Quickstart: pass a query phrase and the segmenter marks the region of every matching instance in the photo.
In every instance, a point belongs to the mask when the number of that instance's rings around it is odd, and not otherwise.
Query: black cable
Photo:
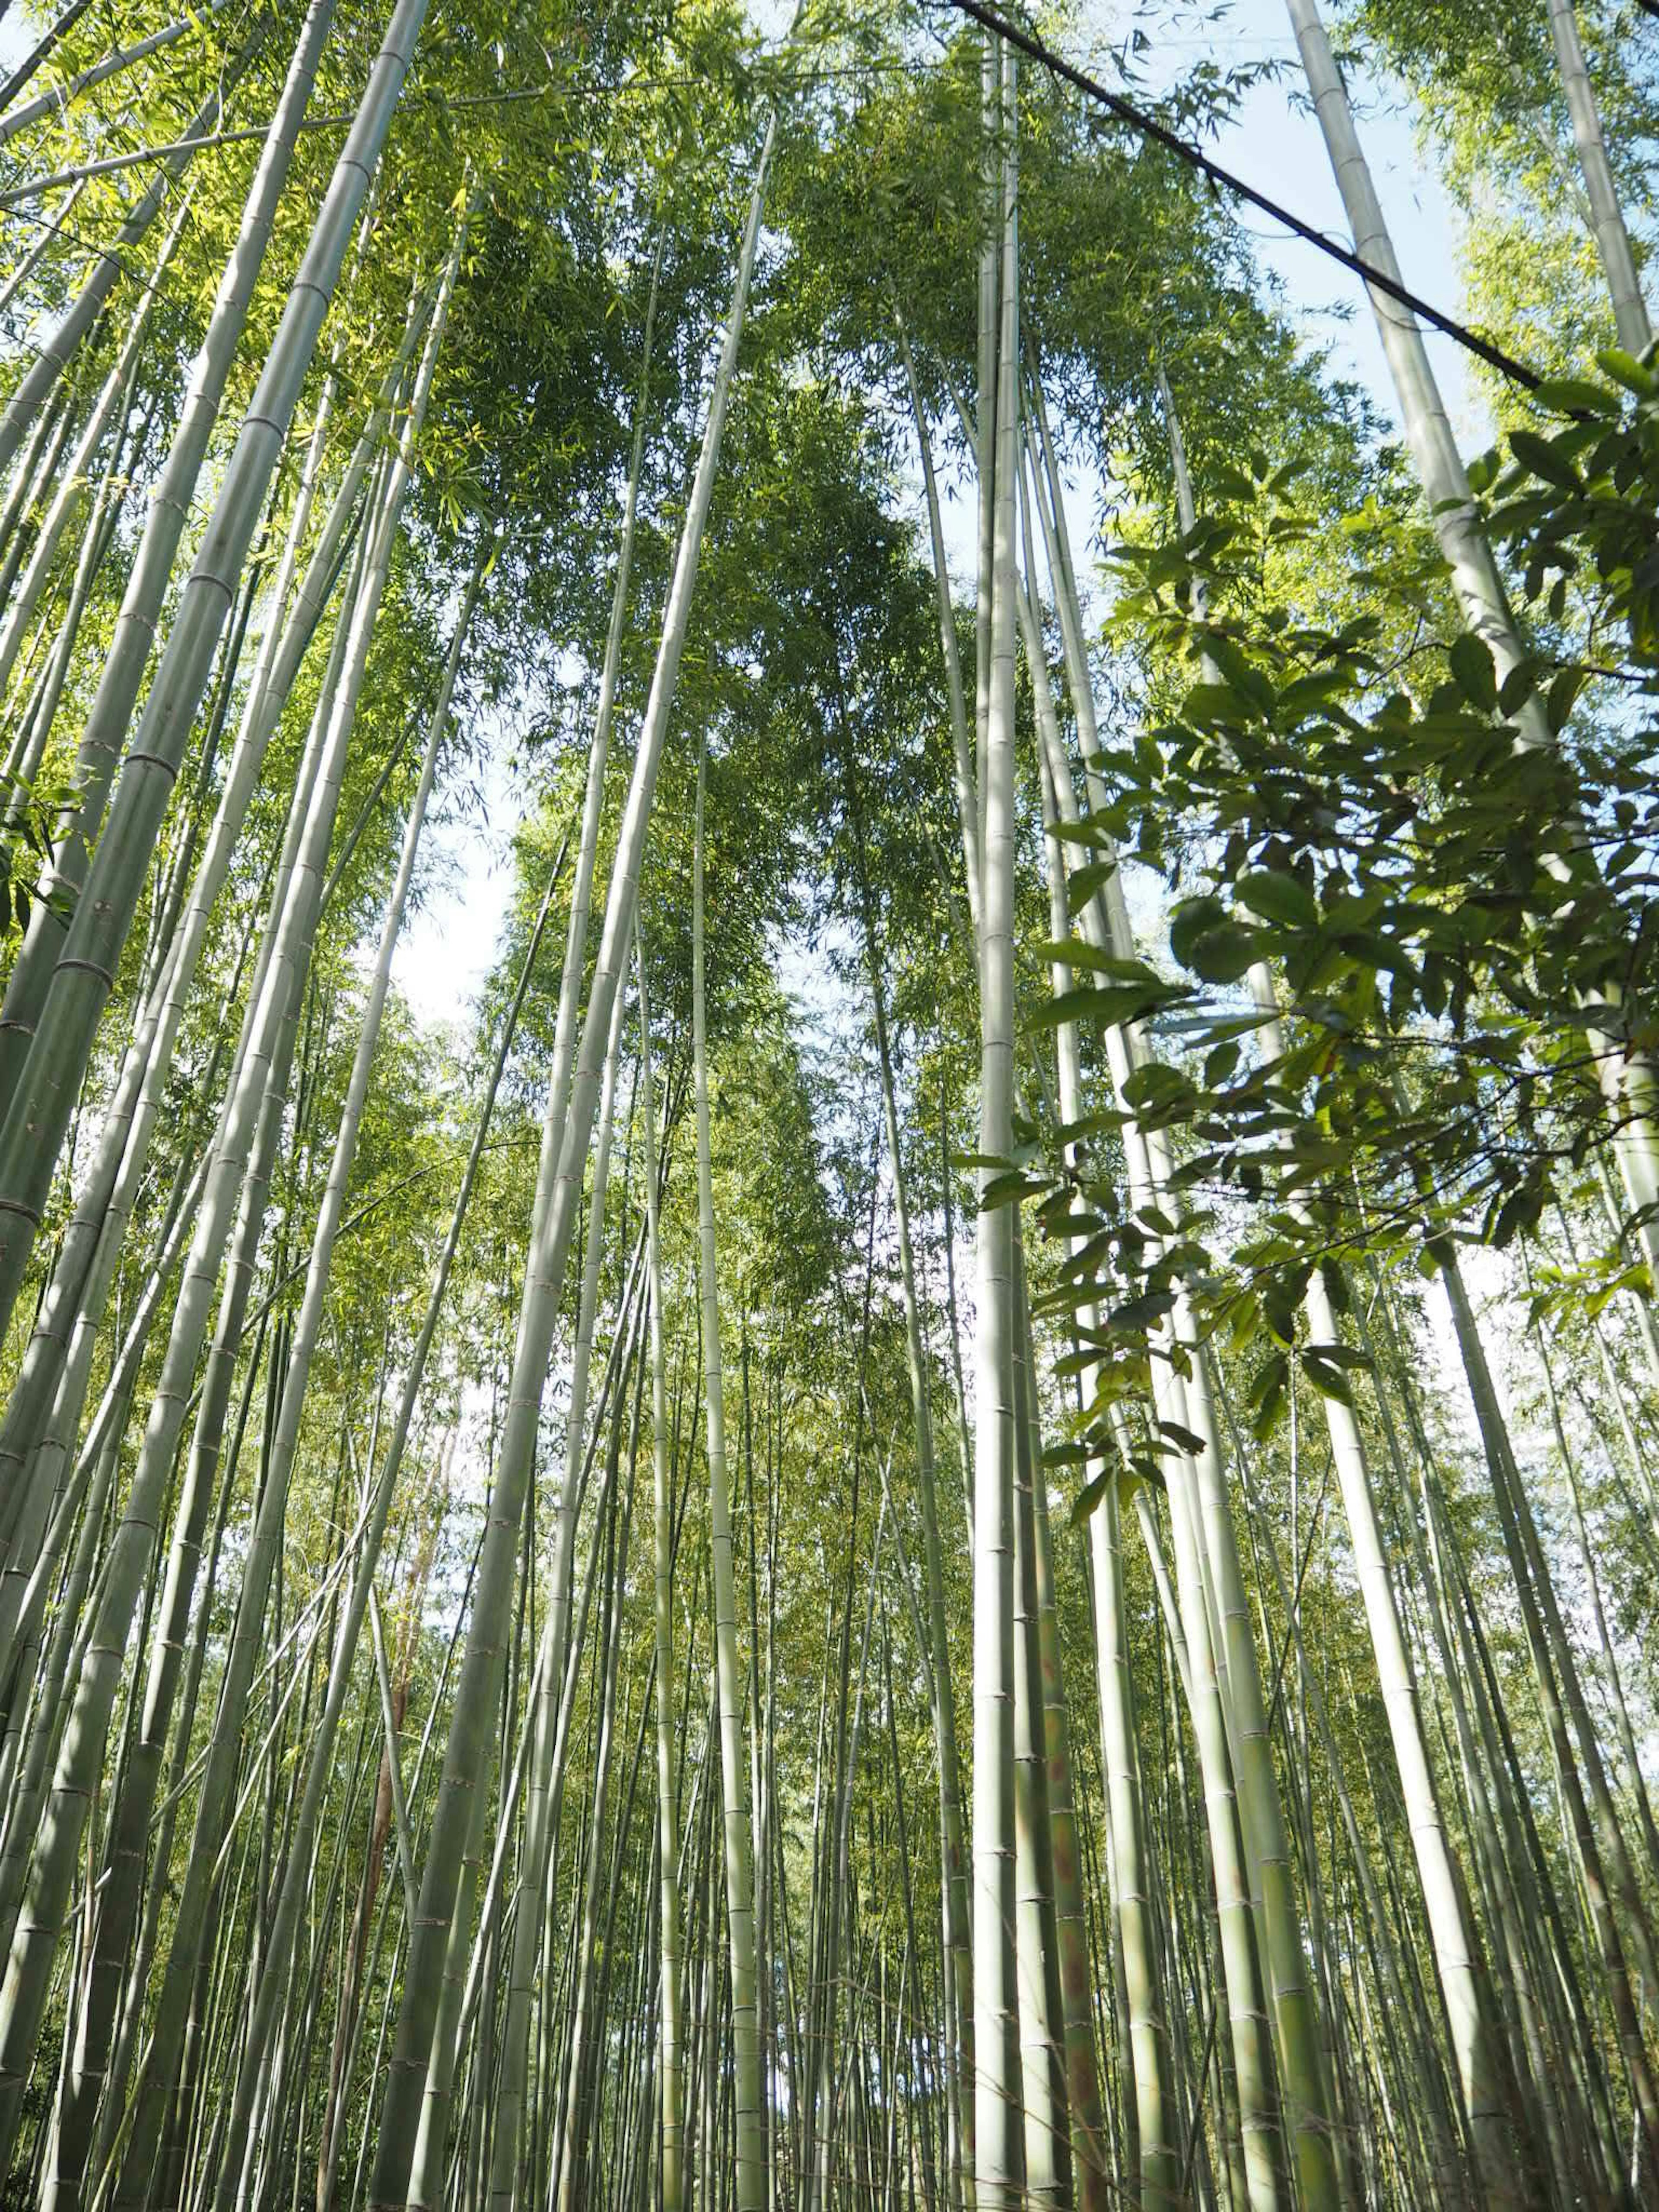
[[[1061,58],[1037,39],[978,0],[949,0],[949,4],[1038,62],[1053,74],[1103,105],[1135,131],[1158,143],[1214,184],[1235,194],[1290,229],[1294,234],[1394,300],[1529,392],[1538,389],[1543,380],[1534,371],[1456,319],[1439,311],[1406,286],[1244,181],[1141,109],[1112,92]],[[1659,0],[1640,0],[1640,3],[1659,17]]]

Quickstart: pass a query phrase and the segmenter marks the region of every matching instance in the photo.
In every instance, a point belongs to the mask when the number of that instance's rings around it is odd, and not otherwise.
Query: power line
[[[1543,381],[1537,373],[1494,343],[1224,167],[1150,114],[1091,78],[1040,40],[979,0],[950,0],[951,5],[1106,108],[1135,132],[1160,144],[1212,183],[1243,200],[1530,392]],[[11,209],[82,179],[113,173],[140,163],[198,149],[264,138],[271,126],[266,124],[146,147],[31,181],[0,193],[0,209]],[[602,88],[575,80],[436,101],[441,106],[483,106],[558,95],[577,98]],[[604,89],[611,98],[696,81],[673,78],[627,80]],[[352,118],[333,115],[303,118],[301,130],[343,129]],[[805,73],[815,79],[862,72],[826,70]],[[1659,20],[1659,0],[1637,0],[1648,13]]]
[[[948,0],[951,6],[1030,57],[1054,75],[1104,106],[1136,132],[1156,142],[1210,180],[1262,211],[1321,252],[1343,266],[1529,392],[1537,390],[1543,380],[1537,373],[1460,321],[1437,309],[1399,281],[1243,180],[1140,108],[1115,94],[1064,59],[1038,39],[977,0]],[[1659,17],[1659,0],[1639,0],[1649,12]]]

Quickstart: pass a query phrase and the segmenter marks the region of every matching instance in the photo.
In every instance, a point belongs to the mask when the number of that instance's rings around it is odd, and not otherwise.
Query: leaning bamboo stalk
[[[184,147],[170,155],[109,246],[101,251],[73,300],[50,329],[30,336],[29,350],[33,359],[0,416],[0,476],[9,470],[40,408],[51,399],[72,359],[93,327],[126,267],[126,255],[144,239],[190,162],[194,142],[215,129],[228,88],[252,58],[246,48],[224,80],[214,86],[195,116]]]
[[[100,1763],[127,1634],[156,1547],[161,1504],[189,1404],[189,1384],[207,1328],[210,1305],[268,1086],[293,1030],[288,1011],[310,945],[306,901],[291,896],[283,904],[276,934],[277,951],[257,1005],[249,1010],[248,1047],[237,1079],[222,1109],[205,1199],[195,1226],[184,1284],[173,1318],[162,1372],[106,1574],[87,1665],[81,1673],[0,1995],[0,2163],[9,2146],[74,1874],[94,1771]],[[333,763],[307,815],[307,853],[314,872],[325,854],[343,756],[337,741]],[[337,734],[343,726],[324,715],[323,729]]]
[[[21,255],[11,274],[0,287],[0,313],[5,311],[25,285],[29,283],[64,230],[85,188],[84,181],[76,183],[51,218],[36,218],[39,234],[33,245]],[[0,543],[3,543],[3,533],[0,533]]]
[[[653,258],[642,335],[640,379],[635,398],[634,430],[607,635],[588,760],[582,819],[577,849],[549,1083],[550,1101],[556,1104],[551,1146],[556,1157],[561,1147],[576,1044],[580,989],[584,975],[611,736],[631,581],[632,562],[650,392],[654,320],[665,231],[660,231]]]
[[[1532,1657],[1534,1676],[1551,1747],[1621,2050],[1652,2168],[1659,2172],[1659,2095],[1626,1962],[1627,1942],[1646,1986],[1655,1986],[1654,1960],[1646,1911],[1614,1809],[1596,1737],[1510,1444],[1470,1298],[1454,1249],[1439,1240],[1431,1249],[1445,1289]],[[1571,1745],[1575,1735],[1585,1771],[1581,1778]],[[1613,1908],[1615,1898],[1625,1916],[1622,1930]]]
[[[181,1188],[179,1206],[143,1286],[106,1392],[76,1467],[63,1486],[40,1561],[18,1602],[19,1649],[15,1663],[20,1674],[31,1651],[53,1571],[80,1512],[80,1532],[58,1601],[45,1674],[40,1686],[20,1783],[9,1795],[3,1844],[0,1846],[0,1928],[10,1929],[15,1923],[35,1838],[41,1800],[53,1768],[69,1706],[63,1698],[70,1650],[88,1631],[82,1608],[92,1574],[92,1551],[102,1536],[106,1495],[139,1361],[161,1291],[185,1249],[185,1234],[201,1197],[210,1161],[205,1152],[189,1183]],[[15,1772],[24,1717],[22,1686],[19,1680],[8,1723],[7,1767]],[[67,1437],[58,1448],[59,1469],[70,1448]]]
[[[319,1213],[300,1321],[289,1348],[291,1363],[268,1453],[264,1483],[250,1547],[183,1892],[185,1901],[207,1881],[219,1823],[223,1820],[269,1583],[278,1549],[303,1399],[349,1167],[367,1091],[368,1063],[387,985],[401,905],[380,951],[384,969],[360,1041],[328,1194]],[[299,933],[293,969],[296,981],[308,954],[322,903],[325,868],[346,754],[413,463],[466,230],[466,214],[459,220],[398,451],[392,461],[349,629],[340,678],[327,701],[326,734],[301,846],[290,878],[284,927],[291,911]],[[199,1932],[195,1916],[182,1907],[152,2039],[149,2068],[165,2077]],[[216,1465],[230,1361],[223,1354],[240,1334],[241,1318],[229,1305],[234,1293],[246,1294],[240,1272],[229,1279],[208,1377],[219,1382],[218,1401],[205,1392],[193,1460]],[[159,2100],[151,2100],[131,2142],[117,2203],[142,2185],[143,2124]],[[459,659],[453,644],[428,742],[434,749],[441,735]],[[275,957],[263,984],[266,994],[294,990]],[[287,1088],[281,1041],[271,1073],[276,1095]],[[469,621],[477,592],[470,588],[466,612]]]
[[[93,1573],[96,1553],[103,1538],[110,1496],[118,1462],[118,1425],[112,1424],[111,1433],[99,1449],[90,1473],[81,1522],[39,1686],[32,1731],[26,1742],[16,1786],[9,1792],[7,1822],[0,1852],[0,1908],[8,1920],[14,1917],[26,1874],[37,1813],[58,1749],[60,1721],[67,1711],[62,1691],[79,1636],[81,1605]]]
[[[305,836],[277,929],[277,942],[233,1099],[239,1104],[215,1153],[216,1180],[167,1351],[173,1372],[191,1372],[204,1339],[232,1210],[236,1218],[185,1475],[196,1495],[182,1504],[168,1565],[169,1583],[186,1592],[196,1574],[203,1513],[221,1449],[222,1406],[246,1314],[253,1260],[282,1125],[316,921],[316,887],[331,832],[343,769],[344,718],[325,713],[317,776],[307,811]],[[148,2165],[178,2048],[215,1865],[216,1830],[233,1784],[246,1686],[234,1683],[254,1662],[255,1631],[244,1625],[258,1579],[262,1534],[257,1519],[222,1692],[220,1717],[210,1746],[172,1946],[162,1970],[151,2039],[114,2202],[130,2203],[149,2185]],[[159,1392],[145,1442],[149,1480],[170,1465],[186,1407]],[[135,1800],[154,1788],[165,1715],[150,1719],[149,1756],[131,1778]],[[177,1680],[176,1653],[158,1650],[150,1685],[158,1704],[171,1705]],[[125,1883],[110,1896],[108,1910],[118,1916],[127,1911]]]
[[[66,2075],[58,2150],[58,2197],[65,2207],[76,2203],[93,2102],[101,2088],[131,1930],[137,1920],[148,1832],[180,1675],[185,1626],[200,1561],[203,1535],[222,1460],[224,1429],[286,1103],[292,1028],[285,1018],[269,1065],[250,1152],[243,1172],[236,1222],[175,1517],[137,1729],[115,1796],[104,1853],[101,1896],[87,1995],[81,2014],[74,2065]],[[279,1436],[267,1442],[261,1515],[271,1508],[273,1482],[283,1488]],[[294,1389],[298,1352],[301,1389],[309,1347],[290,1335],[287,1340],[287,1391]],[[234,1734],[236,1699],[228,1680],[221,1686],[220,1725]],[[373,617],[367,590],[354,612],[354,629]],[[349,680],[331,700],[334,714],[350,711]],[[257,1540],[243,1582],[258,1576]],[[311,832],[315,840],[332,835],[332,805],[327,829]],[[349,1101],[341,1136],[352,1127]],[[297,971],[288,1005],[296,1006]],[[314,939],[314,912],[305,933]]]
[[[40,1456],[29,1467],[37,1408],[56,1382],[51,1422],[60,1430],[74,1428],[93,1352],[129,1216],[143,1173],[149,1139],[161,1111],[167,1061],[182,1007],[185,980],[177,963],[161,978],[123,1072],[86,1189],[72,1218],[0,1435],[0,1462],[21,1465],[37,1490],[42,1480]],[[283,858],[271,897],[272,917],[280,913],[304,823],[329,702],[339,676],[349,625],[342,619],[323,688],[320,708],[292,804]],[[274,936],[269,932],[262,941],[232,1078],[234,1085],[246,1053]],[[192,963],[201,938],[191,945],[188,933],[179,957]],[[137,1124],[132,1126],[134,1089],[142,1076]]]
[[[465,1994],[465,1969],[473,1899],[489,1831],[489,1765],[485,1765],[471,1801],[456,1910],[451,1920],[432,2047],[425,2079],[420,2124],[411,2154],[409,2200],[411,2206],[437,2206],[445,2203],[453,2186],[445,2182],[446,2152],[461,2039],[461,2013]],[[500,1658],[504,1686],[510,1650],[504,1639]],[[494,1745],[486,1750],[486,1759],[493,1764]]]
[[[222,1484],[209,1547],[202,1601],[198,1604],[171,1759],[152,1849],[152,1864],[157,1868],[170,1866],[177,1818],[183,1799],[202,1681],[214,1620],[213,1605],[232,1500],[232,1483]],[[116,2039],[103,2091],[100,2125],[89,2166],[94,2176],[105,2170],[109,2148],[125,2107],[127,2085],[136,2060],[167,1892],[162,1882],[149,1883],[136,1948],[126,1977]],[[268,1315],[261,1315],[249,1356],[229,1462],[237,1465],[268,1340]]]
[[[549,1842],[546,1880],[537,1895],[543,1908],[538,1923],[543,1979],[553,1933],[553,1881],[557,1863],[552,1847],[560,1826],[591,1599],[596,1584],[602,1516],[598,1507],[572,1625],[566,1632],[568,1651],[552,1741],[544,1819]],[[625,1389],[645,1321],[640,1298],[647,1234],[642,1224],[623,1276],[610,1351],[594,1405],[594,1420],[581,1461],[577,1490],[578,1510],[600,1447],[614,1394]],[[521,1732],[519,1758],[498,1818],[495,1853],[459,2020],[465,2030],[479,1984],[485,1936],[494,1929],[520,1790],[533,1753],[541,1688],[547,1667],[548,1644],[540,1641],[528,1698],[532,1723]],[[532,2124],[528,2184],[539,2192],[553,2185],[543,2168]],[[525,2106],[532,2124],[547,2108],[550,2094],[543,2078]],[[617,1470],[607,1457],[599,1503],[602,1506]],[[542,2026],[550,2040],[552,2006],[544,2001]],[[565,2111],[562,2100],[551,2099],[556,2131]],[[508,1909],[516,1926],[519,1899]]]
[[[66,81],[0,115],[0,145],[30,125],[54,111],[61,119],[82,94],[173,44],[191,31],[200,29],[200,19],[189,14],[109,54]],[[210,0],[209,13],[222,3],[222,0]]]
[[[646,315],[640,385],[606,647],[588,763],[556,1028],[544,1146],[555,1157],[562,1147],[580,993],[584,969],[611,729],[631,573],[632,550],[642,466],[655,306],[662,247],[659,238]],[[491,2201],[510,2204],[519,2169],[520,2120],[527,2059],[536,1940],[527,1900],[538,1895],[546,1863],[544,1809],[552,1776],[544,1765],[553,1750],[550,1732],[540,1746],[529,1792],[525,1855],[520,1869],[506,2017],[503,2025],[491,2178]],[[550,1730],[564,1665],[563,1638],[573,1533],[569,1515],[580,1459],[580,1413],[573,1398],[573,1435],[556,1551],[554,1610],[544,1634]],[[573,1375],[573,1392],[587,1388],[585,1362],[580,1340]],[[580,1308],[591,1338],[592,1316],[585,1284]],[[612,1037],[606,1081],[614,1085],[616,1042]],[[597,1299],[598,1239],[590,1247]],[[602,1178],[595,1175],[596,1205],[603,1215]]]
[[[1370,293],[1378,331],[1399,404],[1403,428],[1465,626],[1490,651],[1500,683],[1527,659],[1526,645],[1513,615],[1494,555],[1476,512],[1470,486],[1418,324],[1410,310],[1385,293]],[[1316,0],[1287,0],[1290,20],[1358,253],[1397,283],[1401,270]],[[1613,1148],[1644,1251],[1655,1274],[1659,1274],[1659,1135],[1654,1073],[1644,1053],[1628,1041],[1593,1029],[1586,1034],[1613,1128]],[[1539,749],[1555,746],[1540,697],[1533,693],[1512,717],[1521,744]],[[1617,1000],[1620,988],[1616,980],[1602,989],[1602,998]]]
[[[27,547],[29,526],[41,512],[64,455],[81,419],[81,393],[66,380],[42,411],[16,463],[0,516],[0,549],[4,554],[3,566],[0,566],[0,581],[9,589],[15,581]]]
[[[1629,232],[1612,173],[1597,104],[1580,39],[1572,0],[1547,0],[1547,9],[1559,73],[1589,204],[1590,225],[1612,301],[1620,345],[1639,358],[1650,343],[1652,330],[1639,280]]]
[[[514,1892],[514,1931],[491,2180],[492,2193],[510,2205],[520,2169],[521,2115],[539,1931],[535,1908],[546,1883],[558,1808],[556,1783],[560,1716],[568,1662],[580,1649],[580,1637],[568,1640],[569,1608],[580,1492],[586,1466],[586,1418],[593,1335],[599,1304],[623,999],[617,994],[600,1103],[568,1415],[564,1477],[556,1508],[551,1590],[535,1665],[539,1690],[533,1703],[524,1837]]]
[[[0,636],[0,696],[3,696],[26,635],[50,577],[59,544],[87,501],[94,461],[112,423],[125,419],[153,311],[193,201],[189,191],[180,196],[178,210],[146,280],[116,359],[104,381],[74,449],[67,459],[24,568],[10,597]],[[40,714],[36,725],[37,741],[43,747],[50,715]],[[118,461],[121,441],[118,432],[111,462],[112,471]]]
[[[299,132],[334,16],[335,0],[312,0],[293,56],[271,131],[267,138],[190,378],[181,413],[131,568],[110,646],[77,746],[76,799],[58,823],[52,870],[0,1006],[0,1118],[9,1108],[30,1048],[65,927],[61,910],[80,890],[155,635],[179,542],[270,240]]]
[[[123,945],[127,937],[216,645],[340,271],[351,233],[395,110],[425,12],[426,0],[399,0],[285,304],[277,331],[224,475],[200,551],[182,592],[167,644],[117,780],[106,825],[35,1024],[35,1039],[0,1132],[0,1314],[9,1314],[25,1273],[40,1213]]]
[[[516,1538],[534,1449],[535,1430],[568,1261],[616,991],[629,956],[640,866],[684,646],[754,264],[775,127],[769,124],[749,210],[719,366],[664,619],[660,646],[613,862],[600,945],[558,1152],[545,1121],[523,1298],[490,1522],[452,1717],[449,1751],[422,1876],[421,1919],[412,1942],[368,2194],[374,2212],[406,2204],[410,2155],[438,1996],[442,1947],[453,1907],[473,1757],[490,1729],[495,1705],[493,1645],[516,1575]]]
[[[134,1385],[155,1312],[171,1269],[184,1252],[211,1165],[210,1148],[198,1146],[198,1133],[191,1130],[181,1148],[181,1160],[163,1214],[156,1255],[146,1272],[118,1345],[112,1345],[106,1387],[77,1453],[76,1443],[98,1341],[91,1331],[81,1340],[57,1393],[27,1473],[33,1494],[41,1502],[45,1524],[29,1557],[14,1558],[0,1583],[0,1686],[11,1677],[10,1723],[15,1726],[21,1711],[18,1690],[27,1676],[23,1651],[34,1634],[94,1462]],[[0,1927],[9,1927],[11,1905],[0,1908]]]
[[[247,1006],[240,1061],[220,1112],[205,1198],[197,1218],[189,1263],[173,1317],[161,1380],[119,1534],[119,1576],[106,1591],[101,1626],[106,1635],[133,1605],[133,1577],[143,1576],[158,1538],[157,1513],[185,1420],[199,1398],[187,1388],[207,1331],[222,1260],[229,1249],[232,1264],[221,1307],[221,1338],[228,1316],[238,1334],[268,1180],[282,1125],[283,1106],[314,917],[300,897],[275,898],[268,934],[274,949],[265,988]],[[338,745],[334,769],[314,788],[333,725],[327,710],[334,690],[327,683],[307,750],[314,771],[309,782],[303,775],[295,807],[303,824],[300,851],[314,873],[326,848],[338,786]],[[196,1539],[188,1508],[175,1529],[169,1580],[187,1559],[193,1577]],[[112,1684],[87,1679],[82,1692],[104,1702],[112,1692]],[[331,672],[337,678],[344,657],[347,624],[342,623]],[[143,1762],[132,1785],[142,1793],[152,1786]],[[204,1513],[208,1488],[200,1485]]]
[[[410,807],[398,873],[391,894],[329,1174],[316,1224],[305,1292],[288,1352],[287,1373],[266,1480],[266,1499],[279,1501],[264,1518],[276,1527],[297,1449],[300,1428],[352,1160],[368,1097],[369,1079],[389,988],[392,960],[399,933],[465,641],[486,574],[487,554],[477,562],[455,627],[442,678],[430,714],[428,741],[419,783]],[[240,2154],[240,2136],[247,2121],[246,2100],[253,2078],[250,2041],[238,2080],[238,2100],[232,2110],[216,2208],[228,2212],[228,2180]],[[366,1577],[360,1561],[356,1572],[373,1592],[373,1562]],[[268,1954],[260,1971],[268,1978],[279,1972]],[[246,1578],[252,1582],[255,1570],[251,1562]]]
[[[108,468],[103,472],[81,543],[64,611],[57,621],[50,656],[22,714],[6,770],[30,786],[40,775],[69,678],[83,617],[95,585],[117,538],[118,527],[136,485],[128,461],[143,446],[155,404],[151,401],[135,425],[128,423],[118,436]],[[23,791],[13,788],[6,811],[5,829],[16,829],[24,811]],[[49,611],[36,629],[36,644],[46,635],[52,619]]]
[[[1465,623],[1490,647],[1501,678],[1520,660],[1522,648],[1492,550],[1475,515],[1468,480],[1418,325],[1409,310],[1389,295],[1376,290],[1370,295],[1380,337],[1400,404],[1402,426],[1431,510],[1436,537],[1449,566]],[[1353,115],[1315,0],[1287,0],[1291,22],[1358,253],[1396,283],[1401,281],[1398,262],[1356,128]],[[1531,742],[1549,743],[1540,705],[1532,701],[1521,722]]]
[[[99,1327],[130,1216],[145,1172],[150,1141],[161,1119],[173,1053],[211,921],[261,770],[265,751],[307,648],[340,574],[368,466],[390,415],[393,389],[427,321],[422,310],[411,313],[400,349],[335,495],[289,618],[268,639],[256,670],[227,778],[180,929],[128,1048],[47,1287],[0,1431],[0,1478],[25,1462],[60,1370],[74,1362],[76,1345]],[[320,457],[324,407],[302,480],[276,594],[280,609],[305,525]],[[291,813],[273,901],[278,908],[303,823],[304,804]],[[262,941],[249,998],[258,998],[269,946]]]
[[[0,88],[0,112],[7,110],[83,15],[91,0],[66,0],[66,4],[45,27],[26,54],[19,60]]]

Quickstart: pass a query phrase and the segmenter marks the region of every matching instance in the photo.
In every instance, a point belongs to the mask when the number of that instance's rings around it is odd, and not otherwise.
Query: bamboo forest
[[[70,2212],[1563,2212],[1659,2205],[1659,0],[0,0],[0,2206]]]

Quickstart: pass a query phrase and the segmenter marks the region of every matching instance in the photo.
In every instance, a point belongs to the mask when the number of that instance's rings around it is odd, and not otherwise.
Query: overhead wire
[[[1219,189],[1252,206],[1322,254],[1344,268],[1522,388],[1535,392],[1544,380],[1535,370],[1389,273],[1249,182],[1141,106],[1113,91],[983,0],[947,0],[954,10],[1011,45],[1097,105],[1139,136],[1158,144]],[[262,138],[270,127],[265,124],[144,148],[24,183],[0,193],[0,209],[13,209],[84,177],[106,174],[182,151]],[[558,94],[576,98],[599,88],[554,81],[538,86],[441,101],[444,106],[482,106]],[[606,88],[610,96],[658,88],[687,79],[627,81]],[[301,130],[343,129],[349,117],[330,115],[304,118]],[[1659,0],[1637,0],[1647,13],[1659,19]],[[860,73],[825,70],[808,73],[817,77]]]
[[[1116,94],[1064,58],[1040,39],[979,0],[947,0],[950,6],[1028,56],[1055,76],[1105,108],[1128,128],[1159,145],[1204,176],[1213,185],[1246,202],[1337,263],[1528,392],[1537,391],[1544,380],[1538,373],[1455,317],[1441,310],[1394,276],[1249,183],[1139,106]],[[1641,0],[1658,15],[1659,0]]]

